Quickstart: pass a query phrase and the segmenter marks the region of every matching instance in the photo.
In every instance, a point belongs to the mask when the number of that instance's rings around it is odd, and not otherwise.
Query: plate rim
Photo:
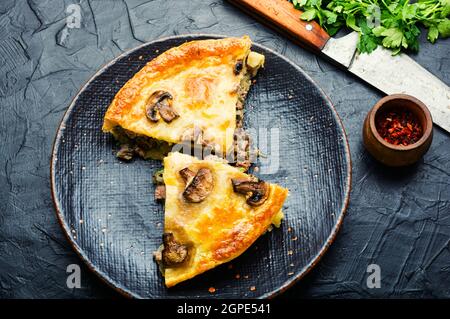
[[[97,267],[91,262],[84,251],[75,240],[63,215],[60,202],[56,195],[55,166],[57,159],[56,154],[60,144],[62,132],[69,117],[79,97],[94,80],[108,68],[119,60],[148,45],[175,39],[191,39],[192,42],[197,38],[219,38],[234,37],[229,35],[217,34],[191,33],[189,34],[182,34],[164,37],[143,43],[140,45],[125,51],[110,61],[102,65],[85,83],[78,91],[71,101],[62,118],[57,128],[57,132],[53,142],[50,161],[50,186],[52,201],[54,206],[57,219],[62,229],[64,234],[72,248],[92,273],[96,274],[101,280],[116,291],[126,297],[139,299],[143,297],[130,291]],[[343,135],[343,139],[345,151],[345,159],[348,166],[346,177],[347,186],[345,190],[345,199],[338,219],[335,223],[328,237],[317,254],[313,257],[311,261],[306,265],[294,276],[275,289],[269,292],[257,297],[257,299],[270,299],[280,295],[299,281],[314,268],[334,241],[341,227],[349,204],[352,184],[352,163],[350,149],[347,134],[342,121],[334,105],[329,97],[313,78],[294,62],[280,53],[266,46],[252,41],[252,45],[268,51],[284,60],[291,65],[311,82],[317,88],[319,92],[327,101],[332,112]]]

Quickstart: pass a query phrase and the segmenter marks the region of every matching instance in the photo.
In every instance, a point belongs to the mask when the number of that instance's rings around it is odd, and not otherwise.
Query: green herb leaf
[[[332,25],[330,24],[334,24],[337,20],[337,14],[331,11],[327,10],[323,10],[323,13],[324,15],[327,19],[327,24]]]
[[[412,0],[288,0],[293,3],[294,7],[303,11],[300,18],[307,21],[315,20],[331,35],[336,34],[340,28],[345,26],[359,33],[359,42],[357,47],[360,52],[372,52],[379,44],[392,50],[393,54],[397,54],[402,50],[410,50],[417,51],[419,47],[418,38],[420,34],[420,25],[428,29],[427,38],[432,44],[440,38],[450,37],[450,0],[418,0],[411,4]]]
[[[313,20],[316,16],[317,14],[317,10],[315,9],[309,9],[301,14],[300,18],[303,20],[309,21]]]
[[[437,27],[439,32],[439,35],[444,38],[446,38],[450,36],[450,20],[447,19],[439,23]]]
[[[360,30],[360,28],[356,25],[356,21],[355,16],[351,15],[346,17],[346,25],[350,28],[354,30],[359,32]]]
[[[402,43],[403,38],[403,34],[401,30],[397,28],[390,28],[381,33],[381,35],[385,37],[382,42],[385,47],[390,48],[394,48],[399,47]]]
[[[359,52],[363,52],[370,53],[377,48],[378,45],[376,37],[369,35],[364,35],[364,34],[360,36],[359,41],[357,47]]]
[[[443,18],[445,18],[449,16],[450,14],[450,0],[440,0],[441,5],[443,6],[440,17]]]
[[[382,26],[379,26],[372,29],[372,32],[375,36],[380,37],[382,34],[386,29],[386,28]]]
[[[427,39],[432,43],[434,43],[438,37],[439,35],[439,31],[437,27],[435,26],[431,26],[428,31]]]

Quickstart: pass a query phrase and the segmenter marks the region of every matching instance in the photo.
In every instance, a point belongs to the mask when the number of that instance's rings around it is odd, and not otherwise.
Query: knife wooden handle
[[[247,13],[255,16],[271,27],[275,28],[282,32],[286,33],[294,40],[313,49],[320,51],[324,46],[330,37],[315,21],[304,21],[299,19],[302,12],[294,8],[293,4],[285,0],[228,0],[233,4],[241,8]]]

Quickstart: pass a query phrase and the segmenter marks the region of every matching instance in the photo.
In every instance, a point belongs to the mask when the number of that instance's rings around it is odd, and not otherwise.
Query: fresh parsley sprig
[[[419,47],[418,37],[421,31],[419,25],[424,26],[428,31],[427,39],[433,43],[440,37],[445,38],[450,36],[450,0],[419,0],[413,3],[408,0],[289,0],[295,7],[304,11],[300,19],[308,21],[315,20],[332,36],[345,26],[358,32],[360,36],[358,46],[360,52],[372,52],[379,44],[390,49],[396,54],[403,50],[417,51]]]

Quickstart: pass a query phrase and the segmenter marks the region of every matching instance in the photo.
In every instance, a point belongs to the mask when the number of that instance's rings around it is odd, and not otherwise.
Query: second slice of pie
[[[278,227],[283,216],[281,210],[284,202],[288,194],[288,190],[278,185],[265,182],[242,172],[236,168],[215,160],[200,160],[194,157],[179,153],[171,153],[164,160],[164,169],[163,178],[165,186],[165,221],[163,239],[164,244],[155,256],[162,266],[165,279],[165,286],[170,287],[238,257],[260,236],[274,223]]]

